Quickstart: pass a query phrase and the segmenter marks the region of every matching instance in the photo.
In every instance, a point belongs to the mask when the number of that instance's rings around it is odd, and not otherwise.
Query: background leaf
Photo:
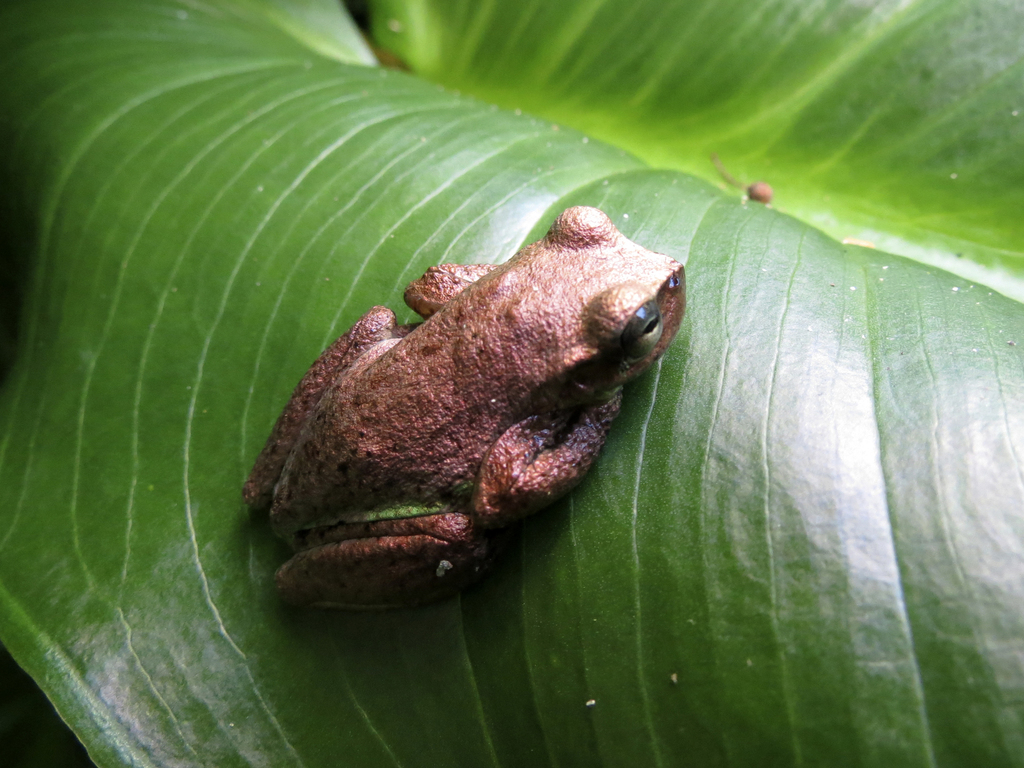
[[[612,0],[600,3],[478,2],[474,0],[375,0],[375,33],[382,44],[398,53],[420,74],[511,108],[516,106],[620,145],[656,166],[680,169],[722,183],[708,156],[717,152],[734,175],[748,182],[763,177],[776,189],[775,205],[839,238],[856,237],[987,283],[1020,300],[1024,298],[1024,166],[1023,9],[1016,3],[878,0],[872,2],[780,0],[757,3],[740,0],[665,3],[658,0]]]
[[[321,25],[328,6],[311,3],[46,0],[8,4],[0,13],[3,210],[12,263],[23,266],[18,352],[0,398],[0,638],[43,687],[101,765],[673,765],[1019,765],[1024,749],[1021,696],[1024,454],[1024,323],[1019,304],[985,287],[900,257],[839,244],[791,217],[740,200],[679,172],[653,170],[625,150],[531,116],[507,112],[410,76],[353,64],[367,57],[342,18]],[[687,262],[689,310],[679,337],[662,362],[628,389],[624,411],[597,466],[577,492],[527,523],[490,579],[456,599],[418,610],[369,615],[288,610],[275,597],[271,577],[287,550],[239,500],[240,485],[291,387],[325,344],[377,302],[398,308],[402,287],[433,262],[501,261],[545,230],[557,212],[574,203],[598,204],[635,241]]]

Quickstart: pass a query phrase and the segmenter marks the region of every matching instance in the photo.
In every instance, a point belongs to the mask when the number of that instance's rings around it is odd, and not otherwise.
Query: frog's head
[[[616,389],[645,370],[663,354],[677,332],[685,310],[685,278],[683,265],[667,256],[647,250],[623,236],[605,213],[595,208],[577,206],[560,214],[543,240],[531,247],[531,271],[546,294],[546,303],[559,309],[557,340],[561,341],[549,354],[558,358],[550,362],[562,368],[562,401],[586,402],[610,396]]]

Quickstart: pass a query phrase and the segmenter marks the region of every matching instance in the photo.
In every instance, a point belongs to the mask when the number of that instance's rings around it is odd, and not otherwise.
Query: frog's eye
[[[628,361],[635,362],[645,357],[652,352],[661,337],[663,328],[661,312],[656,301],[651,299],[639,307],[629,320],[622,332],[620,339],[623,350]]]

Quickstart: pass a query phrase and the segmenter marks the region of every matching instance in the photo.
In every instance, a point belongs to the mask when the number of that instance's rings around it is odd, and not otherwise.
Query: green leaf
[[[999,765],[1020,765],[1023,748],[1024,568],[1024,318],[1019,304],[979,284],[892,254],[841,245],[791,216],[740,200],[677,170],[654,170],[621,148],[527,115],[508,112],[407,75],[356,64],[366,53],[324,3],[21,0],[0,9],[0,161],[4,267],[17,268],[18,344],[0,398],[0,639],[40,684],[100,765]],[[275,597],[272,574],[288,551],[240,501],[240,487],[290,389],[322,348],[375,303],[399,309],[402,288],[432,263],[502,261],[573,203],[601,206],[631,239],[686,262],[689,312],[677,340],[658,366],[627,389],[624,410],[598,463],[578,491],[525,523],[489,579],[456,599],[425,608],[376,614],[288,610]],[[572,46],[572,27],[550,26],[530,43]],[[523,73],[551,65],[520,46]]]
[[[987,283],[1020,300],[1024,299],[1024,92],[1022,85],[1024,11],[1018,4],[943,0],[808,3],[803,0],[702,0],[680,3],[645,0],[480,3],[476,0],[375,0],[375,32],[382,44],[400,54],[420,74],[511,108],[519,107],[624,147],[655,166],[680,169],[723,183],[708,157],[716,152],[732,174],[747,183],[763,178],[774,186],[776,206],[841,239],[852,236]]]

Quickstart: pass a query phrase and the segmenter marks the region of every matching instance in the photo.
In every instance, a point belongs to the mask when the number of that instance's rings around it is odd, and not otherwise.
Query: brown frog
[[[407,287],[404,300],[426,321],[398,326],[393,311],[375,306],[324,352],[300,382],[274,428],[244,488],[244,499],[253,508],[269,508],[274,531],[291,542],[296,554],[277,571],[277,584],[282,597],[292,604],[350,608],[386,608],[427,603],[455,593],[484,574],[510,525],[551,503],[578,483],[592,464],[620,407],[622,384],[638,375],[663,353],[677,331],[685,309],[684,268],[676,261],[638,246],[620,234],[606,214],[592,207],[572,207],[561,214],[543,239],[526,247],[502,265],[440,265]]]

